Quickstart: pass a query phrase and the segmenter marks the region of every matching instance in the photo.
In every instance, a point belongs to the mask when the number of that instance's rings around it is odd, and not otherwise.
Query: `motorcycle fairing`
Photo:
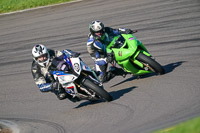
[[[58,79],[58,80],[61,84],[65,84],[71,82],[73,82],[76,78],[77,80],[77,76],[73,75],[74,74],[69,74],[62,71],[54,71],[53,74],[55,79],[59,78]]]
[[[109,49],[113,49],[112,50],[114,53],[116,62],[121,66],[128,72],[133,73],[137,75],[148,73],[151,73],[151,71],[142,70],[137,68],[140,67],[140,68],[144,68],[144,66],[140,61],[136,60],[136,56],[137,57],[139,53],[143,53],[148,56],[151,56],[143,44],[139,41],[131,34],[121,34],[121,36],[115,36],[113,40],[108,46],[107,48],[108,52],[110,52]],[[120,38],[120,37],[123,37],[125,41],[123,41],[123,45],[120,46],[122,47],[116,46],[116,42],[121,39]],[[134,67],[133,66],[133,65],[137,65],[138,67]]]
[[[79,58],[69,58],[65,59],[68,64],[69,65],[70,65],[73,70],[79,75],[80,75],[82,69],[81,65],[80,60]]]

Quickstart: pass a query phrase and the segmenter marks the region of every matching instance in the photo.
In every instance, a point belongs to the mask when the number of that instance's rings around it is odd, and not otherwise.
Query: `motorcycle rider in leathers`
[[[32,52],[33,60],[31,69],[32,73],[32,75],[36,84],[42,93],[43,92],[52,92],[56,95],[59,100],[63,100],[63,99],[67,98],[73,102],[79,101],[79,99],[75,99],[70,95],[65,92],[64,88],[58,86],[59,83],[53,79],[51,72],[51,71],[55,70],[64,71],[70,71],[70,65],[68,65],[64,60],[65,55],[66,57],[66,51],[64,55],[63,52],[50,49],[47,49],[44,45],[40,44],[36,44],[32,49]],[[67,51],[68,56],[78,57],[80,54],[81,53],[77,53],[70,50],[64,50]]]
[[[102,82],[106,82],[113,78],[117,75],[120,75],[124,77],[126,76],[127,72],[126,72],[121,68],[119,68],[112,66],[108,72],[105,71],[107,71],[108,63],[112,62],[114,59],[114,54],[112,53],[108,53],[106,50],[106,46],[108,46],[111,41],[112,41],[114,36],[122,34],[129,34],[137,32],[136,30],[134,31],[133,31],[130,29],[118,28],[120,29],[114,29],[110,27],[104,27],[104,24],[100,21],[96,20],[98,21],[93,21],[89,24],[89,28],[90,32],[88,36],[87,46],[87,50],[91,56],[94,61],[95,65],[95,70],[98,72],[100,72],[99,77],[99,78]]]

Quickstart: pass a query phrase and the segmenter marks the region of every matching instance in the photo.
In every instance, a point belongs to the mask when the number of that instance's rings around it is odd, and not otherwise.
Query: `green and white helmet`
[[[92,21],[89,25],[89,29],[91,33],[95,38],[95,39],[99,40],[97,39],[102,39],[103,38],[105,34],[105,30],[104,25],[101,21],[95,20],[96,21]]]

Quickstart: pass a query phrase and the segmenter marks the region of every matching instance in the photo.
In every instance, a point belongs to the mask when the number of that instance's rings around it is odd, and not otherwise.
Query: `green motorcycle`
[[[122,35],[115,36],[106,49],[108,54],[110,53],[114,53],[115,61],[126,71],[134,75],[141,75],[150,73],[154,72],[161,75],[165,73],[165,71],[161,65],[153,59],[152,58],[152,57],[148,51],[142,43],[136,39],[136,37],[131,34],[120,34]]]

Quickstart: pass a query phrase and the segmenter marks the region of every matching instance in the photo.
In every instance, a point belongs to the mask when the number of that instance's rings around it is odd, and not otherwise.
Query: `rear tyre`
[[[165,72],[165,71],[161,65],[150,57],[145,55],[146,54],[140,53],[139,53],[137,57],[135,58],[140,61],[146,66],[148,66],[149,69],[161,75],[166,73]]]
[[[92,81],[90,80],[92,79],[87,79],[89,78],[85,79],[82,83],[82,85],[89,89],[93,91],[99,96],[109,102],[110,100],[111,102],[113,98],[112,97],[109,93],[99,86]]]

